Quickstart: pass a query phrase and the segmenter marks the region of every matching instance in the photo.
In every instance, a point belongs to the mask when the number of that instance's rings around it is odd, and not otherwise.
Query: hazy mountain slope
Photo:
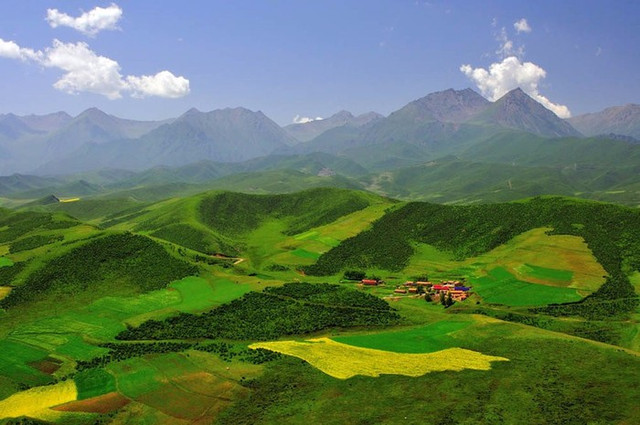
[[[450,90],[434,93],[412,102],[371,126],[362,136],[363,142],[369,143],[405,142],[429,148],[445,140],[454,134],[459,129],[458,124],[462,122],[479,111],[484,110],[490,103],[472,90],[468,89],[458,91]]]
[[[464,122],[476,114],[486,109],[491,103],[470,88],[458,91],[451,89],[433,93],[412,102],[393,114],[397,118],[401,118],[407,122],[413,120],[414,122],[434,120],[445,122],[459,123]]]
[[[444,158],[415,166],[407,167],[372,175],[360,180],[368,190],[394,198],[410,200],[424,200],[441,203],[463,203],[507,201],[545,194],[552,194],[573,196],[579,192],[584,192],[587,186],[586,182],[576,181],[561,170],[548,167],[525,167],[502,164],[465,161],[452,158]]]
[[[46,150],[47,158],[61,158],[85,144],[100,144],[120,139],[137,138],[145,134],[163,124],[161,121],[137,121],[124,119],[109,115],[96,108],[92,108],[83,112],[65,125],[47,137],[46,144]]]
[[[341,127],[347,125],[357,128],[382,118],[382,115],[372,112],[356,116],[347,111],[341,111],[328,118],[302,123],[291,124],[284,127],[288,134],[289,134],[297,140],[301,142],[307,142],[315,138],[321,134],[336,127]]]
[[[495,125],[505,128],[515,129],[546,137],[580,136],[580,133],[564,120],[561,119],[552,112],[531,98],[519,88],[509,92],[470,119],[474,122]]]
[[[269,154],[276,149],[293,141],[289,135],[261,112],[253,112],[243,108],[227,109],[204,113],[192,109],[169,124],[164,124],[140,138],[133,140],[125,139],[106,143],[85,145],[63,160],[49,163],[39,169],[40,173],[58,174],[65,171],[81,171],[107,167],[123,168],[131,170],[139,170],[158,165],[179,166],[202,160],[211,160],[221,162],[237,162]]]
[[[62,182],[56,179],[46,178],[36,176],[16,174],[8,176],[0,176],[0,196],[6,196],[18,192],[22,192],[30,190],[51,187],[57,184],[62,184]]]
[[[20,116],[20,118],[26,125],[35,130],[45,132],[50,132],[61,128],[74,119],[68,114],[65,112],[61,111],[59,112],[42,115],[33,115]]]
[[[19,139],[19,138],[31,135],[38,134],[38,131],[29,126],[19,117],[13,114],[7,114],[5,115],[0,115],[0,142],[5,141],[11,141]]]
[[[625,142],[602,138],[582,138],[568,137],[553,139],[546,138],[524,133],[518,133],[504,132],[492,138],[468,148],[458,155],[463,158],[490,162],[513,163],[520,165],[535,165],[578,168],[583,166],[592,168],[611,169],[619,167],[638,165],[640,159],[640,146],[632,145]]]
[[[592,136],[612,134],[630,136],[640,141],[640,105],[636,104],[628,104],[623,106],[615,106],[596,113],[590,113],[577,116],[567,119],[569,123],[583,134],[587,136]]]

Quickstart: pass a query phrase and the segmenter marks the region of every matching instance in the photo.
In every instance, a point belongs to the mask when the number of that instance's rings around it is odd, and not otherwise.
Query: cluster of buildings
[[[465,285],[459,281],[442,281],[441,283],[437,284],[427,281],[407,281],[402,285],[395,289],[393,293],[404,294],[419,294],[424,293],[431,297],[434,301],[443,297],[451,295],[452,301],[464,301],[470,294],[471,287]]]
[[[428,281],[408,281],[396,288],[393,292],[396,294],[413,294],[418,295],[423,294],[435,301],[439,300],[450,295],[453,301],[463,301],[470,295],[472,287],[466,286],[463,282],[456,280],[442,281],[438,284]],[[377,286],[385,283],[382,280],[366,278],[359,281],[362,286]]]

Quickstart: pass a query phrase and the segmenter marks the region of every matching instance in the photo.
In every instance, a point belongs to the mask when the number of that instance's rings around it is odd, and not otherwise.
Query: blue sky
[[[640,1],[417,1],[413,0],[233,1],[49,1],[33,0],[26,2],[0,2],[0,113],[39,114],[63,110],[73,115],[94,106],[117,116],[139,119],[159,119],[176,116],[195,106],[202,111],[239,106],[260,110],[280,124],[292,123],[293,117],[326,117],[344,108],[356,114],[373,110],[387,115],[412,100],[435,91],[470,87],[489,98],[496,98],[515,84],[527,86],[525,90],[559,114],[594,112],[609,106],[640,102],[640,19]],[[100,6],[97,14],[81,16]]]

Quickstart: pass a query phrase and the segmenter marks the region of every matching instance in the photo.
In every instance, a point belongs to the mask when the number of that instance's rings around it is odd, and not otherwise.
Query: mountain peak
[[[354,118],[353,114],[350,112],[345,110],[341,110],[330,117],[327,119],[340,119],[349,120]]]
[[[194,107],[191,108],[182,115],[194,114],[198,114],[202,113],[201,111]]]
[[[102,116],[107,116],[109,115],[96,107],[91,107],[80,113],[76,118],[79,118],[85,116],[91,117]]]
[[[436,121],[457,123],[462,122],[487,107],[491,103],[474,91],[468,88],[463,90],[455,90],[451,88],[446,90],[431,93],[410,103],[395,114],[401,113],[410,116],[413,120],[424,121],[436,120]]]
[[[518,87],[510,91],[496,101],[487,109],[476,116],[476,120],[487,122],[514,129],[526,131],[535,134],[547,137],[555,137],[580,136],[580,133],[567,122],[561,119],[554,113],[535,100]]]

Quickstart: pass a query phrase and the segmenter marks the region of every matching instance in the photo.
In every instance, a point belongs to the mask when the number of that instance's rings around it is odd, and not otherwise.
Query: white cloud
[[[505,28],[502,26],[500,33],[496,36],[496,40],[500,43],[498,50],[495,51],[499,58],[504,58],[515,55],[520,57],[524,55],[524,46],[514,47],[513,41],[509,39]]]
[[[56,28],[60,26],[69,27],[89,36],[94,36],[104,30],[113,30],[118,29],[117,24],[121,18],[123,13],[122,9],[113,2],[111,5],[105,8],[97,7],[74,18],[65,13],[61,12],[56,9],[48,9],[46,20],[52,28]]]
[[[189,80],[181,76],[177,77],[170,72],[165,70],[153,75],[144,75],[139,77],[135,76],[128,76],[126,80],[129,87],[132,92],[132,97],[138,97],[155,96],[169,98],[178,98],[184,96],[190,92],[189,84]]]
[[[569,118],[571,114],[567,106],[553,103],[547,98],[539,93],[538,83],[546,77],[546,71],[539,66],[531,62],[523,62],[518,58],[514,56],[505,57],[501,62],[491,64],[488,70],[483,68],[474,68],[467,64],[460,67],[460,71],[462,72],[475,83],[484,96],[493,101],[497,100],[508,92],[519,87],[531,97],[553,112],[561,118]]]
[[[85,42],[65,43],[55,39],[52,46],[40,51],[22,48],[14,42],[0,39],[0,57],[23,60],[29,60],[47,68],[56,68],[65,72],[53,86],[57,89],[70,94],[85,92],[103,95],[110,99],[116,99],[121,98],[123,93],[130,93],[132,97],[140,97],[152,96],[174,98],[185,96],[190,92],[189,80],[181,76],[177,77],[169,71],[161,71],[154,75],[132,76],[123,77],[118,62],[110,58],[98,55]]]
[[[516,29],[517,33],[526,32],[524,33],[529,33],[533,30],[532,29],[525,18],[521,18],[521,19],[517,21],[513,24],[515,29]]]
[[[57,89],[72,94],[76,94],[80,92],[88,92],[103,95],[110,99],[116,99],[122,97],[121,92],[127,88],[120,73],[120,65],[114,60],[98,55],[90,49],[85,42],[71,43],[64,43],[54,39],[53,46],[45,50],[44,59],[40,63],[47,67],[62,69],[66,73],[53,85]]]
[[[300,115],[296,115],[293,119],[293,123],[296,124],[302,124],[311,122],[316,121],[323,120],[323,118],[321,117],[312,118],[310,117],[301,117]]]
[[[602,53],[602,49],[601,47],[597,47],[595,54],[595,56],[600,56]]]
[[[35,52],[34,50],[26,48],[22,48],[16,43],[12,41],[6,41],[0,38],[0,57],[3,57],[11,59],[17,59],[25,61],[31,59],[37,59],[39,52]]]

